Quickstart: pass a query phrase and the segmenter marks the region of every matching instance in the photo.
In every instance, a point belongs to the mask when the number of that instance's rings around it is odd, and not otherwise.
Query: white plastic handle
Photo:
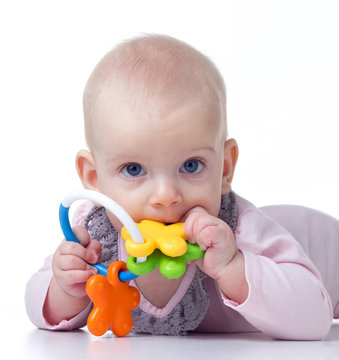
[[[63,199],[62,204],[64,207],[69,208],[74,201],[86,199],[101,205],[107,209],[117,217],[126,228],[135,243],[144,243],[144,240],[140,231],[135,223],[128,213],[116,202],[107,196],[101,193],[92,190],[88,190],[84,189],[75,191],[69,194]],[[138,263],[146,261],[147,257],[140,257],[136,259]]]

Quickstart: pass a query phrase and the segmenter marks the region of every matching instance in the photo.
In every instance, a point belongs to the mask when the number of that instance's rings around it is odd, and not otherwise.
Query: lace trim
[[[102,250],[101,255],[101,263],[106,266],[109,266],[110,263],[119,260],[118,251],[118,232],[114,228],[108,218],[105,208],[99,207],[94,206],[84,220],[83,225],[88,231],[91,238],[99,241],[101,245]]]
[[[133,320],[134,320],[133,332],[138,333],[147,333],[155,335],[186,335],[188,331],[191,331],[197,328],[205,316],[209,305],[209,296],[203,285],[203,279],[207,277],[201,270],[197,268],[196,273],[191,283],[182,299],[180,301],[173,309],[169,315],[161,318],[147,313],[145,312],[139,307],[132,311]]]

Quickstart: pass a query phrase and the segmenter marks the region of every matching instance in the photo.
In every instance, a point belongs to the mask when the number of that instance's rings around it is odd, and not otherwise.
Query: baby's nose
[[[182,201],[182,196],[178,186],[175,181],[168,179],[158,179],[154,184],[150,201],[153,206],[158,206],[158,207],[162,206],[167,207],[174,205],[179,205]]]

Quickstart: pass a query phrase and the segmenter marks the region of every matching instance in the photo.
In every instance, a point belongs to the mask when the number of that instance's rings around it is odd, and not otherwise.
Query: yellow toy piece
[[[122,237],[126,242],[126,250],[129,255],[135,257],[144,257],[153,253],[157,248],[163,253],[171,257],[177,257],[185,254],[187,250],[187,244],[183,229],[184,222],[167,225],[156,221],[148,220],[142,220],[141,222],[136,224],[138,227],[144,239],[144,244],[135,243],[124,226],[121,232]]]

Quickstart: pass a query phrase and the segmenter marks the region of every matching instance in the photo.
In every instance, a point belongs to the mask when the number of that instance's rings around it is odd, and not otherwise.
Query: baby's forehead
[[[185,132],[190,138],[192,127],[205,129],[212,128],[224,138],[226,137],[224,122],[220,108],[217,104],[204,101],[197,101],[193,98],[189,96],[169,100],[159,99],[149,99],[144,102],[140,100],[136,104],[127,99],[105,96],[98,99],[97,110],[93,113],[91,137],[97,145],[106,143],[107,144],[111,143],[112,138],[123,137],[128,141],[131,139],[131,135],[136,133],[148,137],[154,136],[163,137],[168,136],[168,132],[175,128],[180,129],[180,133]],[[107,141],[102,141],[104,137]]]
[[[136,143],[135,139],[142,137],[146,139],[159,138],[169,138],[175,134],[184,134],[188,140],[194,134],[199,134],[200,138],[205,138],[207,130],[212,132],[218,138],[225,138],[223,123],[219,110],[214,107],[188,100],[181,102],[177,102],[175,107],[167,104],[165,106],[154,104],[154,111],[148,111],[141,109],[135,109],[131,107],[125,102],[107,102],[102,104],[95,120],[92,135],[96,137],[96,144],[99,146],[109,146],[118,138],[123,138],[130,143]]]
[[[96,158],[106,161],[112,161],[114,158],[116,162],[138,161],[147,158],[161,157],[174,153],[184,155],[188,150],[192,151],[196,151],[202,147],[206,148],[208,144],[219,144],[224,139],[221,128],[220,119],[210,115],[208,109],[199,109],[194,106],[188,105],[189,106],[182,105],[179,109],[169,110],[167,114],[162,114],[158,116],[145,116],[130,109],[124,106],[117,107],[113,112],[107,112],[107,116],[103,113],[95,127],[95,148],[90,149],[96,154]]]

